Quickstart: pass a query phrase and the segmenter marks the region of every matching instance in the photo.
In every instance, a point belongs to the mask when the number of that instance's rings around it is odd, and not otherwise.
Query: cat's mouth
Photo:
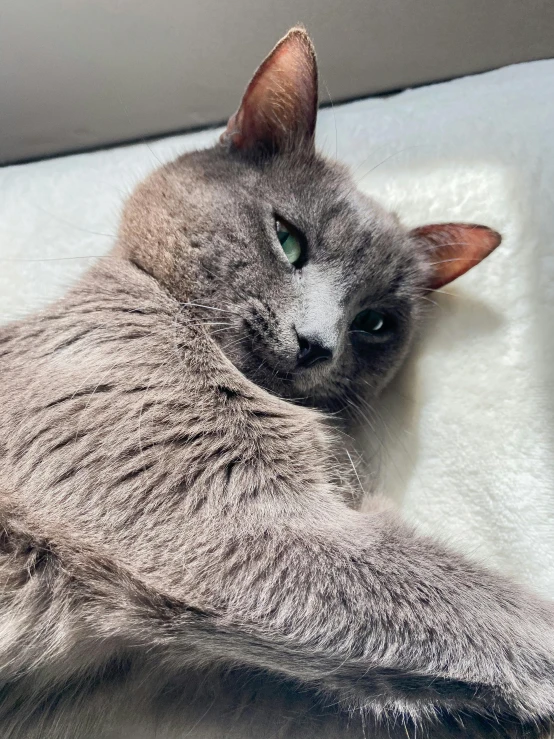
[[[246,369],[245,374],[249,375],[258,384],[268,390],[290,397],[300,397],[308,398],[318,393],[323,387],[328,385],[330,378],[329,368],[330,363],[325,365],[317,364],[303,366],[299,365],[287,368],[271,362],[265,361],[261,354],[252,353],[250,358],[255,361],[250,365],[254,370],[253,374]]]
[[[333,366],[335,357],[327,356],[323,357],[313,352],[302,352],[303,347],[298,336],[299,346],[272,346],[256,324],[254,319],[244,319],[245,334],[232,342],[229,347],[223,346],[225,352],[241,372],[253,382],[267,390],[289,398],[300,397],[307,399],[319,393],[325,388],[329,391]],[[260,317],[258,313],[255,318],[259,321]]]

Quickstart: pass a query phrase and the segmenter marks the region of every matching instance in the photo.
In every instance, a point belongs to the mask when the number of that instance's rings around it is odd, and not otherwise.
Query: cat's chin
[[[333,363],[326,363],[304,368],[287,369],[281,364],[271,363],[261,354],[250,348],[249,353],[225,352],[226,356],[245,377],[259,387],[274,396],[295,404],[320,410],[324,412],[341,415],[350,407],[352,399],[351,395],[355,391],[355,395],[363,394],[368,399],[368,385],[359,386],[349,378]]]
[[[316,367],[290,371],[270,367],[265,371],[261,371],[251,374],[247,371],[243,371],[246,376],[260,387],[274,395],[292,402],[324,410],[336,410],[341,404],[341,398],[342,394],[339,387],[330,379],[329,374]]]

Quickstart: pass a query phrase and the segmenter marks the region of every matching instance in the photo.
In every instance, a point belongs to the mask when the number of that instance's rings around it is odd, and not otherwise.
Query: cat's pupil
[[[368,333],[377,333],[383,330],[385,326],[385,316],[377,311],[370,309],[366,309],[358,314],[354,320],[353,327],[356,330]]]
[[[289,262],[294,265],[298,262],[302,254],[302,248],[298,237],[292,233],[282,222],[276,220],[275,225],[278,239]]]

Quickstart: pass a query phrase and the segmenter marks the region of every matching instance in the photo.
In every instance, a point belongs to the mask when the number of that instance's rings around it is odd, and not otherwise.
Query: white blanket
[[[362,187],[413,225],[455,219],[490,224],[504,235],[503,244],[489,259],[436,297],[437,304],[424,339],[379,408],[386,425],[380,428],[382,488],[399,503],[408,519],[467,553],[515,575],[552,597],[554,590],[554,284],[554,60],[519,65],[486,74],[406,92],[394,97],[361,101],[321,112],[317,136],[323,150],[351,164]],[[112,244],[122,200],[147,171],[180,152],[212,143],[217,132],[213,131],[0,170],[0,317],[3,321],[25,313],[60,293],[90,263],[92,256],[104,254]]]

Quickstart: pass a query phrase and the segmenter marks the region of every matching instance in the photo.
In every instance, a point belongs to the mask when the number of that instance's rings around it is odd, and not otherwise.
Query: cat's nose
[[[298,335],[298,339],[299,349],[297,355],[297,367],[310,367],[321,362],[331,360],[333,353],[332,349],[326,346],[316,337],[307,337]]]

